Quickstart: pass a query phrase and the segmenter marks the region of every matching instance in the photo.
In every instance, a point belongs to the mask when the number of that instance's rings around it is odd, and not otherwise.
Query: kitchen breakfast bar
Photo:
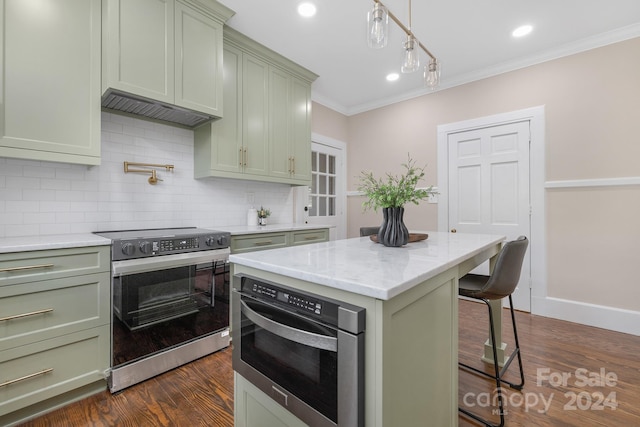
[[[385,247],[364,237],[234,255],[230,256],[233,289],[239,289],[242,276],[299,291],[304,294],[324,297],[366,310],[364,338],[364,374],[363,414],[358,423],[369,427],[410,426],[458,426],[458,301],[457,286],[459,278],[487,260],[494,260],[502,245],[505,236],[456,233],[429,232],[428,239],[397,248]],[[235,372],[235,426],[240,427],[307,426],[284,407],[288,406],[287,391],[274,388],[277,394],[266,392]],[[232,326],[233,346],[240,345],[241,334]],[[345,426],[338,415],[337,422],[325,424]],[[239,298],[235,291],[231,299]]]

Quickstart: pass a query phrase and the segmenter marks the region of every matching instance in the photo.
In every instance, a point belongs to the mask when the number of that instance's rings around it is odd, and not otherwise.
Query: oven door
[[[259,300],[234,289],[232,297],[232,311],[234,344],[233,355],[234,369],[252,383],[307,424],[315,426],[363,426],[363,388],[364,334],[353,335],[295,313]]]
[[[112,326],[112,367],[133,362],[229,327],[229,300],[227,292],[216,292],[228,287],[228,250],[200,251],[202,252],[112,262],[112,274],[113,319]]]

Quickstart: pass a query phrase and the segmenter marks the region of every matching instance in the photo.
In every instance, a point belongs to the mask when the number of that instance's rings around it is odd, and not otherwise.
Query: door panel
[[[529,167],[529,144],[530,138],[529,121],[518,122],[452,133],[448,135],[449,190],[449,229],[454,229],[459,232],[506,235],[507,240],[512,240],[521,235],[530,236]],[[530,255],[526,255],[520,282],[513,296],[515,308],[530,311]],[[487,262],[473,271],[479,274],[489,274],[489,269]]]
[[[312,155],[310,160],[312,175],[312,184],[309,189],[308,198],[309,202],[306,223],[333,226],[330,231],[332,240],[346,238],[346,228],[344,212],[344,188],[346,179],[344,165],[344,150],[335,146],[329,146],[315,141],[312,145]]]

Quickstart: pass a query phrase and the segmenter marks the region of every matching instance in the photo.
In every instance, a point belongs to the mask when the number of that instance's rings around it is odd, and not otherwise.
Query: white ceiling
[[[441,89],[450,87],[618,41],[640,36],[640,0],[413,0],[412,5],[412,29],[418,38],[442,63]],[[226,24],[319,75],[312,87],[312,96],[314,100],[344,114],[350,115],[430,92],[422,83],[422,72],[401,75],[399,80],[391,83],[384,79],[389,72],[399,72],[402,53],[403,34],[390,19],[391,39],[386,49],[369,49],[366,40],[366,15],[373,5],[372,0],[305,0],[317,4],[317,14],[312,18],[302,18],[295,9],[302,0],[217,0],[237,13]],[[384,4],[407,26],[409,0],[383,0]],[[512,30],[523,24],[533,24],[533,32],[525,38],[516,39],[511,36]],[[425,53],[420,58],[421,66],[428,61]]]

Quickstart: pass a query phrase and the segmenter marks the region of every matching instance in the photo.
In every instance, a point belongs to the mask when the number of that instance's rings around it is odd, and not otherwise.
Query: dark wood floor
[[[521,392],[506,390],[507,408],[506,427],[523,426],[640,426],[640,337],[633,336],[522,313],[516,313],[525,368],[526,384]],[[92,426],[204,426],[233,427],[233,380],[230,348],[127,389],[115,395],[104,392],[24,424],[32,427],[51,426],[77,427]],[[486,310],[482,304],[460,301],[460,360],[480,366],[479,358],[486,333]],[[492,383],[460,370],[460,404],[466,403],[487,416],[491,416],[491,409],[485,407],[486,398],[494,396]],[[512,349],[511,323],[505,321],[505,340]],[[458,423],[462,427],[478,425],[461,416]],[[430,426],[429,421],[425,420],[420,426]]]

